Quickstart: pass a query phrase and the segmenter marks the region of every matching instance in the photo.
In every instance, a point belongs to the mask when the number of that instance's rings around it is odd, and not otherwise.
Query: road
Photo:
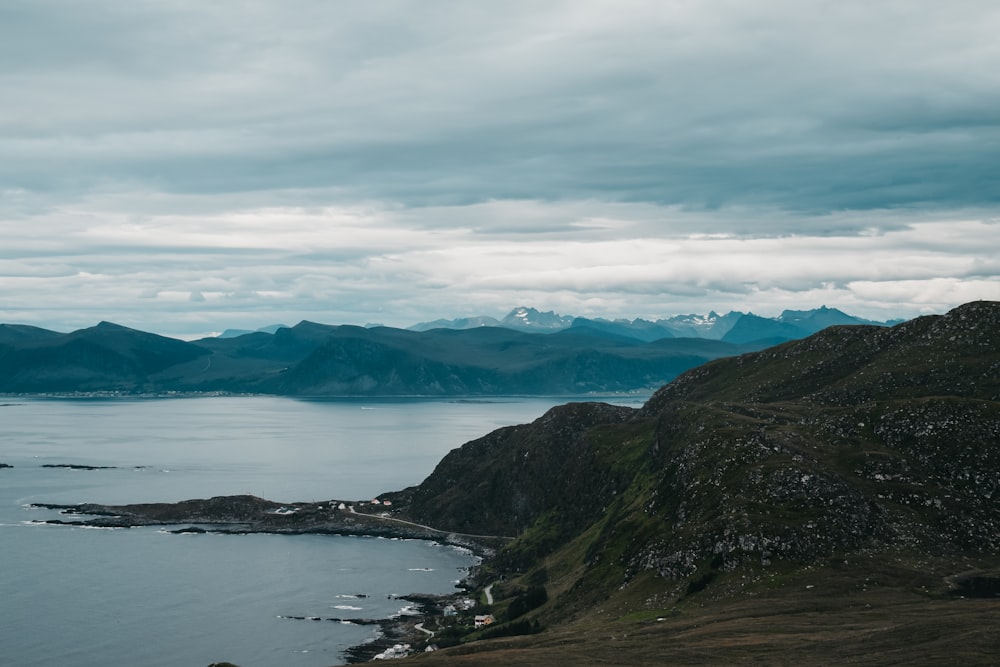
[[[487,605],[494,605],[494,600],[492,594],[492,589],[494,584],[489,584],[491,585],[487,586],[484,592],[487,600]]]
[[[485,539],[491,539],[514,540],[513,537],[489,535],[479,535],[467,534],[443,530],[429,526],[408,521],[389,516],[390,517],[383,516],[379,514],[363,512],[357,512],[353,505],[349,505],[348,509],[351,513],[358,514],[380,520],[402,524],[419,528],[446,535],[455,535],[472,538]]]

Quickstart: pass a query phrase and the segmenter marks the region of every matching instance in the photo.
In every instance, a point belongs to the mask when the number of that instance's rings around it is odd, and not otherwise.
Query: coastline
[[[32,503],[33,507],[58,511],[69,518],[41,520],[43,524],[104,528],[127,528],[145,526],[178,526],[171,533],[270,534],[312,534],[368,536],[398,539],[419,539],[465,548],[480,558],[488,557],[511,538],[469,535],[441,530],[407,521],[398,509],[390,512],[369,502],[336,500],[302,503],[280,503],[249,495],[187,500],[174,503],[131,504],[127,505]],[[347,664],[366,662],[398,644],[424,648],[433,641],[433,633],[422,629],[422,625],[443,612],[445,606],[468,595],[462,590],[446,595],[434,595],[415,592],[395,598],[412,603],[414,612],[378,619],[346,618],[303,618],[298,620],[342,622],[378,626],[378,635],[372,639],[349,648],[343,653]]]
[[[466,548],[482,558],[490,555],[513,537],[472,535],[439,529],[409,521],[398,510],[388,511],[364,501],[333,500],[316,502],[279,503],[250,495],[239,495],[187,500],[173,503],[110,505],[92,503],[70,504],[32,503],[32,507],[55,510],[65,515],[97,517],[89,519],[52,519],[40,521],[47,524],[105,528],[121,528],[191,524],[184,532],[210,532],[228,534],[268,533],[283,534],[323,534],[356,535],[405,539],[423,539]]]
[[[461,596],[457,594],[440,596],[417,594],[401,596],[395,598],[416,604],[418,611],[412,614],[404,614],[384,619],[378,619],[374,624],[379,625],[379,634],[374,639],[348,648],[344,653],[347,664],[355,664],[372,661],[376,656],[399,644],[406,644],[414,647],[421,644],[425,645],[434,636],[418,629],[436,614],[441,614],[443,606],[451,600]],[[416,649],[417,653],[423,649]]]

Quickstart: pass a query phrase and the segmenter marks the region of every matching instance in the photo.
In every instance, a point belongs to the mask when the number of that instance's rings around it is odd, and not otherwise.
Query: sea
[[[132,664],[150,667],[198,667],[225,660],[244,667],[320,667],[344,662],[346,649],[373,640],[378,626],[347,623],[350,618],[381,619],[414,612],[404,595],[451,593],[477,559],[470,551],[429,541],[329,535],[265,535],[173,534],[160,527],[101,529],[44,524],[45,520],[67,517],[31,504],[172,502],[223,495],[250,494],[278,501],[364,500],[420,483],[449,450],[502,426],[530,422],[567,398],[512,397],[485,400],[379,399],[302,400],[261,396],[201,396],[166,398],[42,398],[0,397],[0,462],[13,467],[0,468],[0,665],[19,667],[62,665],[85,667]],[[617,397],[599,400],[638,407],[646,397]],[[46,466],[89,466],[96,469]]]

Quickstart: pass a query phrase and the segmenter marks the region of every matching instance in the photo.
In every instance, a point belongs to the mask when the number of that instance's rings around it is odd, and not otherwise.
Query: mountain
[[[193,344],[136,330],[101,321],[97,326],[66,334],[31,328],[19,328],[17,338],[8,336],[6,342],[0,342],[0,392],[119,391],[127,392],[144,391],[152,386],[151,378],[166,369],[208,356],[209,352]]]
[[[516,537],[480,567],[475,580],[491,587],[498,624],[489,634],[524,636],[463,644],[423,659],[428,664],[453,664],[467,658],[478,664],[992,664],[1000,645],[994,630],[1000,622],[1000,421],[1000,302],[973,302],[941,316],[924,317],[892,327],[834,326],[806,338],[752,353],[716,360],[688,371],[658,391],[640,410],[586,402],[554,408],[531,424],[502,428],[450,452],[421,485],[385,495],[403,518],[459,533]],[[458,630],[438,637],[456,643],[490,636]]]
[[[468,329],[482,327],[495,327],[500,325],[500,321],[495,318],[487,316],[478,316],[450,320],[440,319],[428,322],[419,323],[410,327],[410,330],[421,332],[439,328],[458,329]]]
[[[574,318],[570,328],[578,331],[588,329],[606,334],[623,338],[631,338],[645,342],[676,337],[670,330],[650,321],[638,319],[632,321],[622,320],[611,321],[603,319]]]
[[[499,322],[499,326],[520,330],[531,331],[558,331],[569,327],[572,323],[574,318],[557,314],[552,311],[541,312],[533,308],[525,307],[517,307]]]
[[[7,343],[16,343],[29,340],[43,340],[47,338],[54,338],[63,335],[59,333],[41,328],[26,325],[10,324],[0,324],[0,344]]]
[[[745,313],[731,311],[723,316],[711,310],[707,315],[697,315],[693,314],[679,315],[655,321],[657,325],[671,332],[677,337],[694,337],[720,340]]]
[[[849,315],[835,308],[829,308],[824,305],[817,309],[801,311],[791,310],[785,310],[776,318],[782,322],[798,326],[803,329],[814,333],[830,326],[862,324],[879,325],[883,323],[866,320]]]
[[[802,338],[834,325],[884,325],[848,315],[837,309],[833,309],[823,306],[818,309],[803,311],[785,310],[778,318],[765,318],[750,314],[743,315],[734,321],[730,329],[720,338],[725,341],[735,343],[766,342],[774,343]]]
[[[686,341],[671,345],[662,341],[646,344],[631,338],[619,338],[596,332],[570,329],[550,335],[524,333],[504,328],[484,328],[460,331],[441,329],[421,333],[389,328],[375,329],[341,326],[297,365],[261,386],[261,390],[290,395],[445,395],[576,394],[635,391],[655,386],[704,361],[744,351],[737,346],[715,341]]]
[[[414,331],[427,331],[438,328],[465,329],[487,326],[496,326],[534,333],[551,333],[574,327],[587,327],[648,342],[662,338],[687,337],[721,340],[740,344],[754,342],[763,345],[805,337],[830,326],[850,324],[889,325],[851,316],[839,310],[823,306],[817,309],[800,311],[786,310],[776,318],[766,318],[733,310],[721,316],[713,310],[706,315],[687,314],[651,321],[639,318],[632,320],[562,316],[551,311],[543,312],[527,307],[515,308],[501,320],[486,316],[425,322],[408,328]]]
[[[549,334],[528,333],[500,327],[419,332],[383,327],[333,326],[304,321],[294,326],[278,328],[274,333],[255,332],[234,337],[211,337],[187,343],[106,323],[66,335],[28,327],[0,329],[0,392],[250,392],[289,395],[425,395],[429,396],[537,394],[552,395],[648,391],[705,361],[759,348],[699,339],[644,341],[593,328],[576,327]]]
[[[747,343],[753,341],[763,341],[772,344],[804,337],[810,333],[798,325],[776,319],[760,317],[752,314],[744,314],[733,325],[728,332],[722,336],[721,341]]]
[[[227,329],[217,336],[219,338],[233,338],[253,333],[260,332],[268,333],[272,334],[283,328],[288,328],[287,325],[281,324],[277,324],[273,325],[270,325],[253,330],[239,329]]]
[[[489,316],[479,316],[451,319],[440,319],[428,322],[423,322],[410,326],[407,330],[422,332],[437,329],[457,329],[462,330],[483,327],[500,327],[529,332],[551,332],[563,330],[571,326],[574,318],[557,314],[552,311],[541,312],[534,308],[528,307],[516,307],[500,320]]]
[[[261,331],[183,342],[108,323],[66,334],[20,325],[0,325],[0,392],[257,392],[287,395],[493,395],[516,394],[577,395],[592,393],[651,391],[686,370],[712,359],[759,349],[784,340],[803,337],[829,322],[856,322],[837,310],[787,311],[781,320],[737,314],[674,321],[576,319],[528,308],[516,308],[497,325],[460,329],[436,328],[420,331],[374,326],[328,325],[304,321],[290,328],[278,324]],[[699,331],[704,337],[675,337],[674,331]],[[721,340],[711,338],[732,324]]]

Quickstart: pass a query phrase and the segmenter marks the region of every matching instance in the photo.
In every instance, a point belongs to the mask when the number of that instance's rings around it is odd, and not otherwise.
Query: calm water
[[[405,603],[393,595],[450,592],[474,560],[469,552],[428,542],[330,536],[220,535],[172,535],[156,528],[100,530],[30,524],[57,514],[25,507],[31,503],[118,503],[168,501],[247,493],[282,501],[368,498],[420,482],[448,450],[501,426],[530,421],[564,399],[515,399],[491,401],[362,400],[304,401],[266,397],[217,397],[161,400],[61,400],[5,399],[0,411],[0,462],[15,466],[0,470],[0,664],[19,666],[67,664],[83,667],[123,664],[191,667],[228,659],[244,667],[269,666],[315,667],[342,662],[344,649],[373,637],[373,627],[287,619],[291,616],[383,618],[401,612]],[[88,471],[42,468],[43,463],[117,467]]]

